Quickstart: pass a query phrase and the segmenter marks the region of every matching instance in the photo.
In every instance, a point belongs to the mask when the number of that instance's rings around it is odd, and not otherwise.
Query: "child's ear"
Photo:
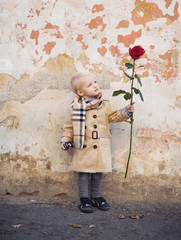
[[[82,97],[84,94],[81,90],[77,90],[77,94]]]

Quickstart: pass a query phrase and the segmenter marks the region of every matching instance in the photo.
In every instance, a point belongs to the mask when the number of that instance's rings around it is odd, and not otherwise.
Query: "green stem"
[[[130,139],[129,152],[127,163],[126,169],[125,178],[127,177],[128,170],[130,158],[131,158],[132,146],[132,139],[133,125],[133,121],[134,121],[133,117],[133,113],[132,112],[131,121],[130,135]],[[131,81],[131,98],[130,103],[132,106],[133,100],[133,87],[134,81],[135,65],[135,59],[133,59],[133,64],[132,77],[133,79]]]

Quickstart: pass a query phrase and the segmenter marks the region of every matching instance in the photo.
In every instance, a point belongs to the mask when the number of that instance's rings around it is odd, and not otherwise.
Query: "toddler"
[[[134,105],[128,105],[127,107],[117,111],[112,111],[109,101],[103,99],[97,81],[91,74],[77,73],[71,80],[71,87],[73,92],[77,95],[70,108],[69,114],[63,128],[63,135],[61,139],[62,149],[69,151],[73,151],[72,170],[78,172],[79,182],[78,180],[80,203],[79,209],[83,212],[88,213],[94,212],[92,206],[94,206],[101,210],[107,211],[110,207],[106,201],[101,195],[101,185],[102,173],[112,171],[111,155],[110,148],[110,122],[115,122],[127,121],[131,116],[132,112],[134,112]]]

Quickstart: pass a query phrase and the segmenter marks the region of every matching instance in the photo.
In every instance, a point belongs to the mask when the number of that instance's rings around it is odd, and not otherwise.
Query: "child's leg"
[[[92,173],[91,176],[91,194],[92,200],[91,198],[92,205],[100,209],[101,210],[107,211],[110,208],[106,201],[102,196],[101,198],[101,187],[102,173]]]
[[[80,211],[84,212],[85,213],[89,213],[93,212],[89,195],[89,187],[90,173],[84,173],[80,172],[79,175],[79,195],[81,203],[79,207]]]
[[[91,176],[91,197],[93,198],[97,198],[101,196],[101,187],[102,173],[92,173]]]
[[[89,183],[90,173],[79,172],[79,197],[82,198],[89,198]]]

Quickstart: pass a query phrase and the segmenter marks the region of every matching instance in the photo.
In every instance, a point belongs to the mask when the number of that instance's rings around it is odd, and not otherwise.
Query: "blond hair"
[[[87,73],[78,73],[74,75],[71,80],[70,83],[71,88],[73,92],[77,94],[78,88],[78,79],[79,81],[82,77],[89,76],[93,77],[91,74]]]

